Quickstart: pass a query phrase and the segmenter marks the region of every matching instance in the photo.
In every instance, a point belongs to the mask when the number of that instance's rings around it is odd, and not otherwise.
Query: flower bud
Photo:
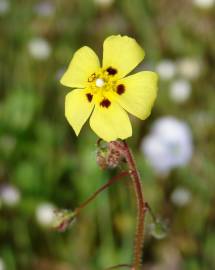
[[[75,220],[76,218],[76,212],[74,211],[72,211],[64,209],[62,210],[56,210],[55,213],[55,217],[53,223],[53,228],[57,229],[59,232],[63,232],[69,228]]]
[[[118,141],[115,142],[111,142],[107,144],[107,143],[104,145],[102,145],[100,141],[98,144],[97,156],[96,157],[97,163],[102,169],[111,168],[116,168],[122,160],[123,158],[122,149],[121,149],[123,146],[122,142]]]
[[[109,149],[107,157],[107,164],[109,168],[114,168],[118,166],[121,160],[121,155],[119,151],[115,149]]]
[[[150,224],[150,232],[153,237],[160,240],[166,237],[168,229],[167,230],[167,225],[162,221],[158,220],[154,223]]]

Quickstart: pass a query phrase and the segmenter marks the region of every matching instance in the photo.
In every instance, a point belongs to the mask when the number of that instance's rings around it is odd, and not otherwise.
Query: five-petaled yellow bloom
[[[94,132],[101,138],[106,141],[113,141],[117,139],[126,139],[132,135],[132,127],[127,112],[143,120],[150,115],[151,109],[157,94],[157,77],[156,73],[149,71],[144,71],[125,77],[129,73],[144,59],[144,50],[139,46],[135,40],[129,37],[117,35],[108,37],[104,42],[103,47],[103,57],[102,68],[97,56],[92,49],[86,46],[82,47],[75,53],[67,70],[61,79],[62,84],[76,89],[67,94],[65,102],[65,116],[77,135],[86,121],[90,116],[90,125]]]

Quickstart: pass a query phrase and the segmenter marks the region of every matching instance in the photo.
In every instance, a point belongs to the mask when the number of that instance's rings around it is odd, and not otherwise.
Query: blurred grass
[[[64,118],[64,97],[68,90],[59,84],[59,76],[69,62],[74,51],[85,44],[92,46],[101,56],[103,39],[108,35],[119,33],[134,36],[145,49],[146,53],[145,65],[153,68],[162,59],[169,58],[176,60],[182,57],[196,57],[202,61],[202,71],[199,77],[192,82],[192,95],[189,101],[181,105],[175,104],[168,95],[169,82],[160,81],[160,92],[151,117],[144,122],[133,121],[134,135],[130,142],[134,150],[143,179],[145,195],[155,212],[169,223],[168,236],[162,240],[154,240],[147,231],[144,252],[145,269],[168,269],[206,270],[215,268],[214,253],[215,240],[214,183],[215,168],[214,121],[215,110],[214,95],[215,78],[214,74],[215,62],[215,9],[203,10],[194,7],[191,2],[186,0],[174,1],[119,0],[107,7],[102,7],[89,0],[58,0],[49,2],[54,10],[50,16],[43,16],[34,10],[39,2],[31,0],[27,1],[11,1],[8,12],[0,16],[0,184],[11,183],[21,191],[21,202],[12,208],[0,204],[0,256],[4,261],[8,270],[25,269],[57,270],[78,269],[101,269],[112,265],[131,261],[134,228],[135,206],[132,194],[127,184],[119,183],[102,194],[85,210],[71,230],[61,234],[39,226],[35,218],[35,210],[40,203],[48,201],[61,208],[74,208],[110,177],[113,172],[101,172],[95,163],[96,137],[86,124],[78,140]],[[142,138],[148,131],[153,120],[164,115],[173,115],[187,121],[192,128],[194,138],[195,150],[192,161],[186,168],[174,170],[165,180],[156,176],[139,151],[139,145]],[[29,51],[29,42],[35,37],[42,37],[49,43],[51,51],[50,56],[43,60],[34,59]],[[176,187],[182,185],[187,187],[192,195],[192,201],[188,206],[181,208],[174,206],[170,199],[170,194]],[[147,223],[152,222],[147,216]]]

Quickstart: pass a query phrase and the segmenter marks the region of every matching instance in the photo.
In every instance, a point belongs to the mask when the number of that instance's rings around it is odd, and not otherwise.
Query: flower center
[[[102,78],[97,78],[95,83],[97,87],[99,87],[100,88],[104,86],[105,82]]]
[[[85,90],[86,92],[86,97],[89,103],[90,102],[94,102],[98,104],[102,107],[104,108],[108,108],[111,106],[112,102],[112,98],[114,98],[113,94],[115,93],[119,95],[123,95],[126,90],[124,84],[118,83],[117,82],[117,78],[113,75],[117,74],[117,70],[112,67],[110,67],[106,69],[101,69],[97,72],[94,72],[88,79],[88,83],[89,83]]]

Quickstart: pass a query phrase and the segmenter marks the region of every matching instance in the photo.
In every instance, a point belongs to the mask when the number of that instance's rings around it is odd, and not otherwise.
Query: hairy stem
[[[118,264],[120,265],[116,265],[105,269],[106,270],[110,270],[122,268],[129,268],[129,270],[132,266],[129,264]]]
[[[103,191],[109,187],[114,183],[124,177],[129,175],[129,172],[128,171],[124,171],[115,176],[110,179],[107,183],[102,186],[95,192],[84,202],[77,208],[76,207],[75,211],[77,215],[81,210],[82,209],[86,206],[99,194]]]
[[[145,209],[145,202],[141,183],[141,179],[139,173],[137,169],[133,155],[126,142],[124,140],[123,145],[124,143],[124,156],[128,165],[129,169],[129,173],[132,180],[135,192],[137,204],[137,221],[135,238],[134,251],[134,259],[133,266],[132,270],[139,270],[141,266],[142,262],[141,261],[143,244],[144,240],[144,231]]]

